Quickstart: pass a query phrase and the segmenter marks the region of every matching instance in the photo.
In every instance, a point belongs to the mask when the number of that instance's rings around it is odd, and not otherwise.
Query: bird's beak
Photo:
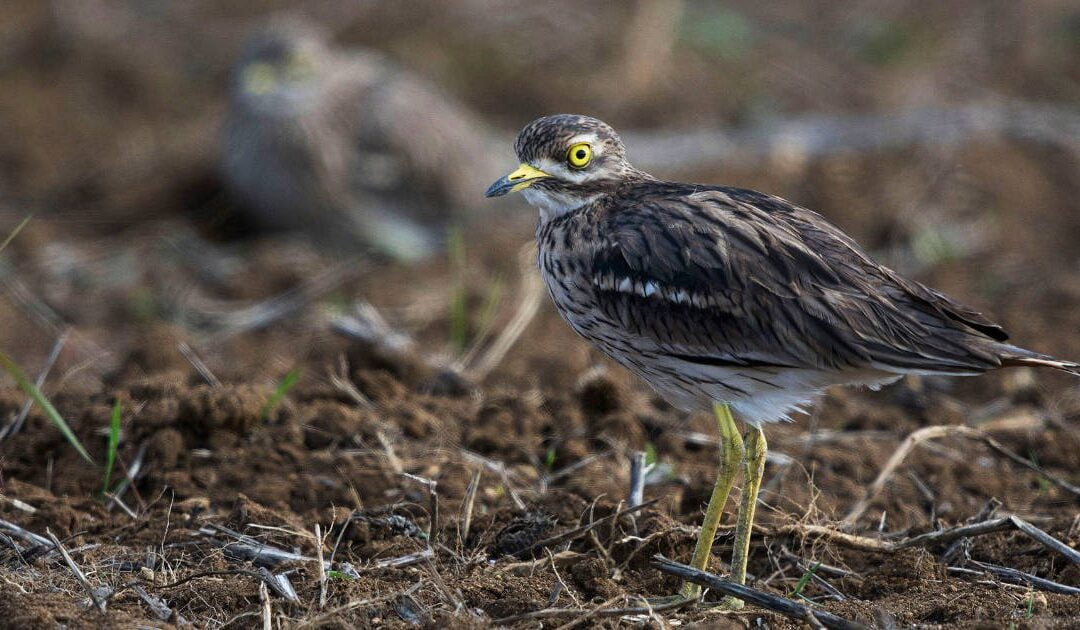
[[[517,192],[526,188],[533,184],[537,180],[543,178],[550,177],[550,175],[526,163],[522,163],[517,169],[508,175],[494,182],[485,192],[485,196],[490,198],[504,195],[511,192]]]

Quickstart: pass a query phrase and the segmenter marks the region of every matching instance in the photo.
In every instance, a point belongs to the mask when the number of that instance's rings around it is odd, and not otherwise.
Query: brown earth
[[[1,253],[0,348],[33,377],[63,330],[71,331],[43,389],[96,462],[84,462],[36,405],[21,431],[0,441],[0,519],[30,533],[57,535],[95,587],[108,587],[106,613],[98,613],[59,556],[0,525],[0,627],[154,627],[262,627],[259,566],[289,577],[299,601],[269,593],[269,618],[282,627],[557,627],[595,610],[627,605],[626,597],[672,595],[679,583],[648,564],[655,553],[686,562],[717,467],[713,421],[705,413],[685,418],[574,336],[546,302],[504,359],[487,375],[458,369],[473,342],[482,356],[513,316],[526,286],[518,254],[531,235],[533,211],[508,205],[506,223],[466,237],[466,265],[459,270],[442,258],[412,269],[332,255],[297,238],[250,234],[225,196],[208,159],[209,112],[149,167],[169,177],[106,177],[83,189],[81,166],[66,164],[86,161],[92,141],[64,150],[70,127],[47,119],[28,96],[14,127],[48,131],[31,149],[4,147],[2,187],[22,195],[60,189],[64,202],[35,217]],[[1080,543],[1080,499],[1050,479],[1080,484],[1080,388],[1074,378],[1044,371],[1016,370],[974,379],[910,378],[878,392],[833,390],[795,423],[769,427],[770,458],[750,561],[751,586],[788,597],[812,564],[842,601],[816,580],[800,591],[820,609],[880,627],[1065,628],[1080,625],[1080,598],[1013,584],[974,570],[968,559],[1010,567],[1080,588],[1080,567],[1015,531],[975,536],[946,558],[947,544],[887,553],[858,549],[811,533],[810,525],[836,528],[909,433],[932,424],[977,427],[1044,472],[1033,472],[978,442],[954,436],[917,446],[849,531],[886,542],[979,519],[993,500],[1074,548]],[[824,212],[886,263],[991,314],[1026,348],[1080,358],[1080,158],[1069,149],[998,141],[945,150],[919,149],[830,157],[792,168],[769,164],[741,170],[706,166],[693,178],[765,189]],[[857,66],[866,83],[837,92],[791,80],[805,69],[762,62],[781,57],[816,66],[823,86],[847,61],[793,54],[786,39],[717,69],[683,50],[679,77],[698,82],[725,71],[761,85],[788,84],[784,106],[840,112],[889,108],[901,85],[920,84],[927,95],[943,85],[970,96],[951,70],[921,68],[918,59],[880,69]],[[675,78],[658,93],[613,110],[635,123],[682,103],[675,120],[742,120],[761,94],[683,95]],[[642,616],[588,617],[579,624],[608,626],[801,627],[801,623],[757,607],[721,615],[701,607]],[[1080,66],[1045,62],[1041,48],[1016,57],[1022,68],[987,62],[979,79],[1014,97],[1044,98]],[[130,86],[138,54],[78,58],[133,92],[127,104],[175,123],[170,92]],[[550,545],[534,544],[616,513],[628,494],[630,453],[655,451],[657,467],[644,494],[651,505]],[[359,300],[372,304],[410,344],[394,348],[388,337],[363,341],[334,332],[331,321]],[[113,484],[140,462],[119,506],[101,494],[110,414],[119,401],[122,429]],[[437,74],[443,57],[392,39],[413,25],[389,19],[386,32],[345,38],[407,51],[402,56]],[[491,116],[515,122],[567,81],[543,76]],[[71,52],[51,39],[33,58],[64,80],[95,81],[55,60]],[[229,531],[306,558],[255,563]],[[7,377],[0,381],[0,427],[17,414],[27,397]],[[466,298],[466,349],[451,343],[451,305],[460,288]],[[101,116],[75,135],[126,138],[140,134]],[[723,575],[731,548],[730,508],[709,567]],[[460,79],[484,112],[500,100],[479,76]],[[0,79],[54,88],[41,67],[19,67]],[[497,621],[550,607],[581,611],[547,619]],[[320,606],[317,547],[334,565]],[[138,593],[163,598],[173,615],[162,622]],[[445,14],[417,27],[417,39],[444,31]],[[300,378],[275,405],[275,390],[291,372]],[[586,84],[570,103],[604,102]],[[0,242],[24,214],[19,211],[0,222]],[[821,21],[824,39],[837,15],[799,15]],[[180,349],[182,344],[207,365],[207,378]],[[125,119],[138,129],[154,121],[133,114]],[[942,24],[967,20],[939,8]]]

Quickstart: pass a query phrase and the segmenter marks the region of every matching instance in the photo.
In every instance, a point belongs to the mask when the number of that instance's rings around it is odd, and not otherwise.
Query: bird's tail
[[[1066,372],[1080,377],[1080,363],[1062,360],[1053,357],[1014,346],[1006,345],[1001,356],[1003,367],[1016,367],[1020,366],[1041,367],[1048,367]]]

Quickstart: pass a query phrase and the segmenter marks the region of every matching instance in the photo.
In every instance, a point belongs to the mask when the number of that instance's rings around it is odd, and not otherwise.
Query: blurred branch
[[[951,147],[974,141],[1009,140],[1056,146],[1080,152],[1080,109],[1061,106],[1014,102],[994,104],[978,104],[955,108],[923,108],[878,115],[824,116],[795,117],[737,130],[701,129],[678,132],[667,130],[625,133],[624,137],[633,162],[647,170],[653,168],[667,172],[704,169],[719,164],[748,164],[767,160],[783,166],[800,167],[810,160],[840,153],[880,151],[915,145]]]

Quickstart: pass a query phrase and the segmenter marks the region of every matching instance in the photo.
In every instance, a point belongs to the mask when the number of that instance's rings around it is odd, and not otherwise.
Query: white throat
[[[590,203],[597,198],[599,194],[586,197],[574,196],[529,187],[521,191],[528,203],[539,210],[541,225],[556,218]]]

